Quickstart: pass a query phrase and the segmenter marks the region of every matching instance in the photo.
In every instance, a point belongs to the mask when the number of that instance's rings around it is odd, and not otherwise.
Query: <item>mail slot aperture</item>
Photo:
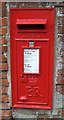
[[[30,25],[24,24],[26,25],[18,25],[18,30],[45,30],[45,25],[39,24],[33,24],[35,25],[29,24]]]
[[[42,19],[44,20],[40,19],[17,19],[17,23],[16,21],[17,27],[17,32],[38,32],[36,31],[40,32],[38,31],[42,32],[46,32],[46,27],[47,19]]]

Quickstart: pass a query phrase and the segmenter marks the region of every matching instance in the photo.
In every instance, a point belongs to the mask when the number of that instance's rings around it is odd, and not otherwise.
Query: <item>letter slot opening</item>
[[[45,25],[43,24],[26,24],[22,25],[18,25],[18,30],[45,30]]]
[[[16,21],[17,27],[17,32],[45,32],[46,31],[46,27],[47,19],[17,19],[17,23]]]

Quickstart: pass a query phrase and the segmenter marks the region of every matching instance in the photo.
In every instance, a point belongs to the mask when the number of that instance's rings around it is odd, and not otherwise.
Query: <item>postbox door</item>
[[[17,100],[20,104],[21,102],[21,106],[26,107],[27,107],[28,104],[28,109],[31,104],[32,104],[34,108],[36,103],[37,107],[35,108],[39,108],[39,105],[41,109],[43,105],[45,105],[49,104],[48,102],[49,92],[48,94],[49,88],[48,89],[49,85],[48,73],[49,65],[48,66],[49,59],[49,39],[39,40],[33,41],[35,40],[31,41],[26,41],[18,39],[17,41],[16,39],[16,56],[17,56],[16,60],[16,64],[17,70],[16,68],[17,86]],[[31,43],[33,44],[31,47]]]

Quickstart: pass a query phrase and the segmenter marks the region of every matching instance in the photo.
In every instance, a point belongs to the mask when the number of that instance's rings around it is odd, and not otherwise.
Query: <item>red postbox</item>
[[[53,61],[54,37],[54,8],[11,8],[10,13],[10,29],[11,41],[10,45],[11,51],[11,71],[12,89],[12,107],[19,108],[31,108],[48,109],[52,109],[52,90],[53,72]]]

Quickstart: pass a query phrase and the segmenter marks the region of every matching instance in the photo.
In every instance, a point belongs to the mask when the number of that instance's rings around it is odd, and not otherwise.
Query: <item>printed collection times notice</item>
[[[39,49],[24,49],[24,73],[39,73]]]

